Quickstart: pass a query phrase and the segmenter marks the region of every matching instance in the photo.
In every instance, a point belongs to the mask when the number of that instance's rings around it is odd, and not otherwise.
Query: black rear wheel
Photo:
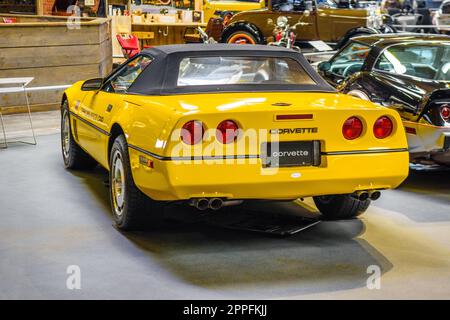
[[[110,191],[110,197],[114,222],[116,227],[121,230],[136,230],[147,226],[154,227],[159,225],[162,220],[163,211],[161,202],[158,202],[151,199],[138,189],[134,182],[132,175],[129,158],[127,141],[124,136],[120,135],[115,140],[110,152],[110,181],[109,185]]]
[[[358,200],[354,198],[350,195],[329,195],[325,196],[321,196],[313,197],[315,203],[317,207],[326,219],[334,220],[349,219],[354,218],[360,215],[366,211],[370,204],[370,200],[369,199],[362,201]]]
[[[226,43],[233,44],[258,44],[257,39],[249,32],[239,30],[234,32],[227,38]]]

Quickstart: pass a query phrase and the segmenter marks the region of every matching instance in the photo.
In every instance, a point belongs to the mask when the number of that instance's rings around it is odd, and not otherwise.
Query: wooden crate
[[[32,87],[71,84],[77,81],[95,77],[104,77],[112,70],[112,52],[110,24],[110,19],[81,18],[79,29],[69,29],[66,23],[68,18],[62,17],[8,15],[0,15],[9,17],[16,16],[19,22],[11,24],[0,23],[0,77],[35,77],[34,81],[29,85]],[[36,91],[29,95],[31,105],[53,104],[60,102],[63,90]],[[19,94],[0,95],[0,107],[24,105],[24,96]]]

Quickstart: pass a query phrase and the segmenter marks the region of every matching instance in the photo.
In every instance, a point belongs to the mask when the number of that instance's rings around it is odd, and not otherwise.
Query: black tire
[[[236,40],[232,40],[235,38],[245,40],[243,39],[247,39],[247,42],[244,44],[258,44],[259,42],[257,38],[251,33],[247,31],[241,30],[236,30],[229,35],[226,40],[226,43],[236,43]]]
[[[349,219],[354,218],[360,215],[366,211],[369,206],[371,201],[368,199],[364,201],[357,200],[350,195],[331,195],[327,196],[318,196],[313,198],[316,205],[319,210],[323,215],[326,219],[333,220]]]
[[[97,166],[97,162],[78,145],[74,138],[72,134],[70,117],[67,99],[63,103],[61,111],[61,147],[64,164],[66,169],[92,169]]]
[[[141,229],[145,227],[149,227],[153,228],[157,226],[161,223],[163,216],[162,204],[149,198],[136,187],[132,175],[129,158],[127,142],[124,136],[120,135],[115,139],[110,152],[110,168],[109,177],[110,181],[109,185],[111,206],[115,225],[118,229],[126,231]],[[123,202],[119,201],[117,197],[118,194],[122,194]],[[119,182],[119,175],[124,176],[124,182]],[[122,170],[120,174],[115,173],[115,169]],[[116,183],[123,186],[118,188],[115,187]],[[121,160],[121,165],[117,161],[117,156]]]

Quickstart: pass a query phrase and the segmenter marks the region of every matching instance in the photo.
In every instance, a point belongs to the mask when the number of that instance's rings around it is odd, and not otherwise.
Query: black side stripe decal
[[[130,144],[128,144],[128,147],[135,150],[143,153],[147,155],[163,161],[171,161],[194,160],[217,160],[222,159],[220,160],[229,159],[242,159],[259,158],[259,155],[241,155],[219,156],[207,156],[175,157],[167,157],[158,155],[138,147]]]
[[[156,159],[164,161],[172,161],[195,160],[214,160],[237,159],[251,159],[260,158],[260,155],[240,155],[218,156],[208,156],[174,157],[167,157],[158,155],[138,147],[133,145],[128,144],[128,147],[143,153]],[[406,152],[409,150],[406,148],[399,149],[387,149],[371,150],[349,151],[323,152],[322,151],[321,155],[342,155],[365,154],[387,153],[402,152]]]
[[[165,161],[166,160],[170,160],[170,157],[164,157],[153,153],[138,147],[130,144],[128,144],[128,147],[135,150],[140,152],[157,159]]]
[[[107,136],[108,136],[112,135],[108,132],[91,123],[91,122],[79,116],[71,111],[69,111],[71,115],[80,121],[88,125],[96,130],[101,133]]]
[[[343,155],[362,154],[370,154],[385,153],[402,152],[406,152],[409,150],[406,148],[399,148],[397,149],[383,149],[367,150],[347,151],[322,152],[321,154],[324,155]]]

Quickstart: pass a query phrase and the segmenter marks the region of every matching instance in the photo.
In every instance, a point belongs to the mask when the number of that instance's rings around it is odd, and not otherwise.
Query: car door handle
[[[111,104],[109,104],[106,109],[106,112],[111,112],[111,111],[113,107]]]

